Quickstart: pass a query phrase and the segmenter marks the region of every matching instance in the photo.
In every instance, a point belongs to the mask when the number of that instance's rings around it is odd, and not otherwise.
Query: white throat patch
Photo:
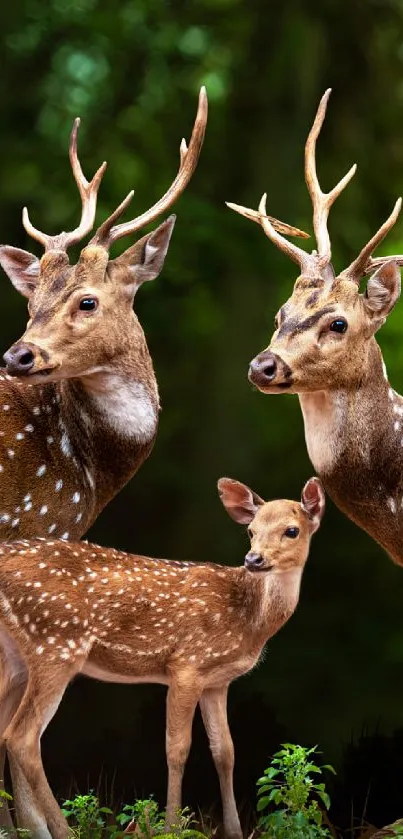
[[[105,377],[102,386],[91,392],[92,399],[110,427],[121,437],[134,438],[140,442],[144,443],[150,440],[154,435],[156,430],[158,417],[157,410],[145,386],[141,383],[128,381],[117,375]]]

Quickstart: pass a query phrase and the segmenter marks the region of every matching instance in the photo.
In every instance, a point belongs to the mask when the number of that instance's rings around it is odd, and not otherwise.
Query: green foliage
[[[159,809],[158,805],[151,796],[147,799],[136,800],[133,804],[126,804],[115,818],[113,812],[109,807],[101,807],[97,796],[91,792],[85,795],[78,794],[74,798],[65,801],[61,811],[68,821],[71,829],[71,834],[74,839],[101,839],[105,837],[109,839],[121,839],[125,834],[125,829],[134,830],[138,839],[150,839],[157,835],[162,839],[206,839],[205,835],[194,828],[195,821],[194,814],[190,812],[189,808],[184,808],[178,811],[177,820],[170,832],[165,832],[165,813]]]
[[[313,780],[312,775],[321,776],[323,768],[335,772],[330,765],[320,767],[309,757],[317,752],[316,747],[308,748],[291,744],[284,744],[281,750],[274,755],[270,765],[264,772],[263,776],[257,781],[258,791],[257,811],[270,810],[259,818],[259,826],[269,839],[318,839],[331,836],[328,829],[323,826],[323,818],[317,799],[319,798],[326,811],[330,806],[330,800],[325,788],[325,783]],[[277,808],[272,811],[273,804]]]
[[[156,833],[162,833],[164,826],[164,814],[160,811],[157,803],[151,797],[148,799],[138,800],[133,804],[124,805],[122,811],[117,815],[116,820],[117,824],[122,828],[126,827],[131,822],[135,822],[137,832],[142,839],[150,839]]]
[[[64,801],[62,809],[63,814],[69,822],[72,829],[72,835],[78,839],[101,839],[106,822],[104,816],[113,814],[111,809],[106,807],[101,807],[97,796],[91,792],[85,795],[76,795],[74,799]]]

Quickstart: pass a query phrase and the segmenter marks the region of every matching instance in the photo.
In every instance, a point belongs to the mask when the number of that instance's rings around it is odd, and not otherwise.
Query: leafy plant
[[[269,839],[318,839],[331,836],[328,829],[323,826],[323,816],[318,804],[318,797],[327,811],[331,803],[323,782],[315,782],[311,775],[321,776],[323,768],[335,772],[330,765],[319,767],[313,761],[310,755],[317,754],[316,746],[310,749],[291,744],[284,744],[281,750],[274,755],[270,765],[264,772],[263,776],[257,780],[258,792],[258,811],[270,810],[259,818],[259,826]],[[271,811],[274,804],[277,809]]]
[[[194,815],[188,808],[178,809],[176,822],[172,827],[171,831],[165,833],[165,813],[159,810],[157,803],[150,797],[149,799],[139,800],[133,804],[124,806],[122,812],[115,818],[121,828],[132,827],[139,839],[151,839],[157,834],[160,839],[206,839],[205,835],[193,827],[195,822]],[[121,833],[113,831],[110,839],[118,839]]]
[[[62,808],[62,812],[66,819],[70,821],[70,825],[73,835],[79,839],[101,839],[106,824],[105,815],[112,815],[112,809],[105,807],[101,807],[97,796],[91,792],[86,795],[78,795],[73,799],[65,801]]]
[[[117,823],[122,829],[133,823],[135,826],[137,835],[143,839],[150,839],[154,834],[163,832],[164,824],[164,814],[160,811],[157,803],[151,797],[147,799],[138,800],[133,804],[126,804],[116,818]],[[111,836],[115,839],[115,834]]]

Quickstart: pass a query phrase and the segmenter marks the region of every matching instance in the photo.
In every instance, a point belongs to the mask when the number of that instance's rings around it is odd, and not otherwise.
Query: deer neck
[[[295,567],[279,574],[271,572],[252,572],[242,569],[246,595],[250,605],[248,619],[248,625],[253,627],[253,634],[254,640],[259,648],[285,624],[294,611],[298,603],[302,572],[302,567]]]
[[[127,482],[151,451],[157,433],[159,406],[158,390],[152,363],[144,340],[143,352],[132,357],[127,353],[105,369],[92,371],[85,377],[63,381],[58,388],[60,397],[60,422],[66,447],[71,446],[78,460],[84,465],[89,461],[93,471],[93,483],[97,485],[97,495],[102,506]]]
[[[306,441],[309,456],[329,495],[346,514],[383,546],[395,561],[403,564],[403,400],[390,386],[379,346],[373,338],[370,343],[367,361],[360,384],[354,390],[324,391],[300,394],[299,397],[304,419]]]

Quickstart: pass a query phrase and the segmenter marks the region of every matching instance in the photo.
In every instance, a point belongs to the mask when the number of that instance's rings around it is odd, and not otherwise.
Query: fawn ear
[[[142,238],[117,258],[109,262],[108,267],[109,271],[119,267],[125,269],[123,278],[131,292],[135,293],[143,282],[155,279],[162,270],[176,219],[176,215],[172,215],[153,231]]]
[[[325,510],[325,496],[323,488],[318,478],[314,477],[309,480],[305,485],[302,491],[301,500],[301,506],[302,508],[309,518],[313,526],[313,533],[317,530],[319,526]]]
[[[401,284],[400,270],[397,264],[394,260],[390,260],[379,267],[377,271],[372,275],[368,281],[366,290],[363,296],[363,301],[369,313],[375,320],[385,318],[392,309],[400,296]]]
[[[40,273],[40,260],[34,255],[24,250],[10,246],[0,246],[0,263],[3,269],[7,274],[15,288],[23,295],[29,299],[36,286]]]
[[[222,502],[228,513],[237,523],[244,524],[249,524],[253,519],[258,509],[264,502],[261,498],[248,487],[238,481],[227,478],[221,478],[218,482],[218,491]]]

